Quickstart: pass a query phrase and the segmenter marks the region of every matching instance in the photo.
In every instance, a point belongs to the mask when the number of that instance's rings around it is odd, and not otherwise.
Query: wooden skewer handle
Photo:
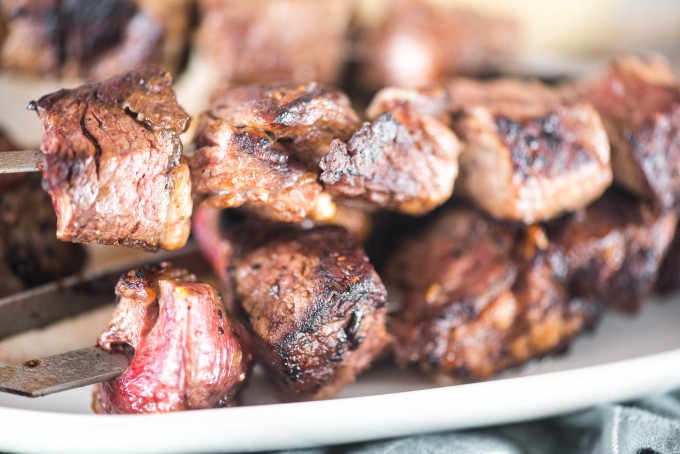
[[[5,173],[16,173],[41,171],[43,168],[43,155],[40,151],[32,150],[24,150],[22,151],[14,151],[0,152],[0,174]]]

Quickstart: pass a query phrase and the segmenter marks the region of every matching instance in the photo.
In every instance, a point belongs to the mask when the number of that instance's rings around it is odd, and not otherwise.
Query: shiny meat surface
[[[680,131],[677,126],[680,122],[680,82],[675,78],[667,61],[658,56],[645,60],[633,57],[622,58],[613,62],[605,73],[596,79],[584,81],[578,91],[593,104],[603,118],[612,147],[612,165],[615,183],[634,193],[649,199],[664,207],[677,207],[680,203]]]
[[[348,140],[360,125],[360,121],[347,96],[338,90],[321,86],[315,83],[305,85],[283,84],[238,86],[219,90],[212,96],[209,114],[215,118],[219,118],[236,127],[249,126],[265,131],[288,148],[294,159],[306,165],[309,171],[317,171],[320,158],[327,153],[329,145],[333,139]]]
[[[160,248],[175,249],[183,246],[188,238],[192,205],[189,169],[183,157],[180,136],[188,127],[189,118],[178,104],[171,86],[171,76],[153,67],[149,66],[96,83],[89,83],[73,90],[61,90],[31,103],[39,115],[43,128],[41,151],[46,154],[42,185],[51,195],[58,221],[56,237],[65,241],[116,244],[153,250]]]
[[[588,103],[564,101],[556,92],[541,84],[502,79],[484,82],[467,79],[455,79],[449,85],[454,112],[452,126],[464,144],[460,159],[460,175],[456,189],[486,212],[496,218],[521,221],[527,224],[552,218],[565,212],[583,208],[600,196],[612,181],[609,145],[605,129],[597,112]]]
[[[386,311],[386,290],[355,237],[342,228],[333,226],[317,227],[307,230],[298,228],[263,224],[228,225],[225,233],[219,232],[216,211],[202,211],[200,218],[194,220],[195,234],[204,253],[224,282],[227,292],[231,294],[249,329],[260,361],[265,367],[270,380],[283,400],[321,399],[333,397],[349,384],[380,355],[390,340],[385,327]]]
[[[198,49],[210,57],[212,65],[220,75],[222,80],[237,83],[287,82],[304,83],[314,80],[324,83],[334,83],[338,81],[346,50],[346,35],[350,19],[351,2],[344,0],[252,0],[248,1],[232,0],[199,0],[199,7],[202,18],[198,36]]]
[[[524,364],[533,359],[564,350],[577,334],[595,323],[597,316],[597,306],[580,300],[570,300],[566,293],[567,266],[565,258],[558,248],[550,245],[540,227],[531,227],[525,231],[493,221],[470,209],[456,208],[445,212],[421,233],[406,240],[388,261],[384,275],[386,283],[403,293],[403,305],[393,317],[391,324],[396,360],[402,366],[415,363],[427,374],[449,376],[463,381],[484,379],[506,369]]]
[[[650,294],[654,287],[660,267],[673,237],[678,215],[673,212],[661,212],[645,202],[623,193],[611,190],[584,211],[557,221],[551,226],[550,237],[565,250],[569,267],[570,292],[576,296],[600,301],[608,307],[629,312],[640,311],[644,298]]]
[[[7,30],[0,60],[4,68],[23,72],[66,77],[103,78],[122,71],[131,70],[144,63],[152,63],[161,65],[168,69],[175,69],[186,42],[186,32],[188,24],[188,0],[6,0],[0,3],[0,12],[5,18]]]
[[[515,54],[520,44],[519,29],[514,22],[459,9],[438,7],[429,2],[408,0],[395,2],[386,20],[375,30],[370,33],[363,44],[366,48],[363,64],[363,82],[375,88],[387,86],[416,87],[425,86],[447,75],[477,73],[493,67],[501,59],[507,59]]]
[[[39,285],[77,273],[82,269],[86,259],[86,252],[82,245],[67,243],[58,240],[54,235],[57,221],[49,196],[42,190],[39,175],[31,175],[12,188],[4,187],[0,192],[0,252],[3,280],[0,286],[0,296],[5,296],[27,288]]]
[[[322,171],[320,179],[327,191],[333,195],[374,208],[387,208],[409,214],[420,215],[428,212],[444,202],[451,196],[458,171],[458,155],[460,146],[457,138],[450,129],[434,117],[422,113],[430,111],[436,113],[438,101],[433,99],[431,105],[423,101],[417,92],[398,90],[388,94],[382,93],[369,109],[369,113],[378,116],[370,122],[366,122],[346,143],[338,139],[331,143],[330,150],[320,163]]]
[[[133,352],[130,364],[122,376],[114,380],[97,385],[93,408],[99,413],[157,413],[173,411],[231,406],[250,371],[251,359],[228,316],[220,297],[210,285],[196,282],[196,278],[183,269],[175,269],[165,262],[159,265],[133,270],[122,276],[116,287],[117,305],[111,321],[98,340],[98,345],[106,350]]]

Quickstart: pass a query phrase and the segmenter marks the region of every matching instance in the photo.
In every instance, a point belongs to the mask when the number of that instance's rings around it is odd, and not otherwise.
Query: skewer
[[[0,174],[15,173],[30,172],[41,171],[43,168],[43,153],[35,150],[25,150],[21,151],[9,151],[0,153]]]

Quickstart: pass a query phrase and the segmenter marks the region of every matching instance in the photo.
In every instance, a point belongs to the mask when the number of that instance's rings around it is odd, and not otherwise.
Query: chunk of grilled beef
[[[588,103],[563,99],[558,93],[537,82],[526,82],[502,79],[491,81],[476,81],[458,78],[449,84],[454,111],[452,127],[464,143],[460,159],[460,176],[457,186],[459,193],[466,196],[487,213],[497,218],[521,221],[527,224],[552,218],[565,212],[583,208],[600,196],[612,181],[609,145],[604,127],[598,114]]]
[[[374,30],[368,33],[363,43],[366,50],[363,60],[363,83],[375,88],[386,86],[419,87],[436,81],[444,76],[455,74],[474,74],[493,68],[499,60],[511,58],[518,51],[519,30],[515,22],[465,10],[448,8],[434,5],[430,2],[407,0],[393,4],[388,17]]]
[[[551,238],[565,250],[569,267],[569,287],[572,295],[600,301],[608,307],[628,312],[636,312],[640,310],[644,299],[653,289],[658,276],[659,269],[673,237],[678,217],[675,212],[663,212],[648,203],[621,192],[611,190],[584,211],[557,221],[549,227]]]
[[[119,378],[97,385],[93,407],[97,413],[150,413],[232,406],[250,371],[252,357],[227,313],[219,295],[210,285],[197,282],[196,277],[185,270],[175,268],[165,262],[158,265],[133,270],[122,276],[116,287],[117,305],[111,320],[98,339],[98,346],[109,351],[123,351],[132,355],[130,365]]]
[[[67,243],[58,240],[54,234],[57,221],[49,196],[42,190],[39,175],[32,175],[13,188],[4,187],[0,194],[0,265],[3,269],[3,282],[0,286],[0,296],[5,296],[35,286],[77,273],[81,270],[86,260],[86,252],[82,245]]]
[[[223,80],[239,83],[289,82],[304,83],[314,80],[324,83],[334,83],[338,81],[346,50],[345,40],[351,14],[351,2],[340,0],[253,0],[246,2],[238,0],[200,0],[199,5],[201,21],[196,48],[210,58],[211,64]]]
[[[680,130],[677,126],[680,122],[680,84],[673,74],[668,62],[658,56],[646,60],[632,57],[615,60],[601,76],[583,82],[577,91],[595,106],[604,121],[612,148],[612,165],[615,183],[637,195],[653,200],[664,208],[677,207],[680,203]]]
[[[323,399],[334,396],[350,383],[379,356],[390,340],[385,326],[386,312],[386,290],[355,237],[341,227],[331,226],[316,227],[309,230],[261,223],[229,226],[227,234],[218,230],[218,213],[201,208],[194,220],[194,230],[200,246],[238,307],[252,336],[252,342],[271,381],[283,400]]]
[[[87,0],[5,0],[0,5],[0,12],[4,17],[7,29],[0,60],[4,68],[43,75],[97,78],[107,77],[122,71],[131,70],[144,63],[158,64],[169,70],[176,69],[187,42],[186,34],[189,21],[189,2],[184,0],[100,0],[95,2]]]
[[[146,66],[96,84],[89,83],[73,90],[61,90],[32,103],[40,118],[43,128],[41,151],[45,154],[45,168],[43,172],[43,186],[50,193],[58,220],[56,237],[65,241],[116,244],[153,250],[160,248],[175,249],[183,246],[188,238],[192,205],[189,169],[183,157],[180,136],[188,127],[189,118],[178,104],[171,86],[171,76],[154,67]]]
[[[294,159],[306,165],[309,170],[317,172],[320,159],[328,152],[328,147],[333,139],[348,140],[360,125],[360,121],[347,96],[338,90],[311,83],[306,85],[284,84],[249,85],[239,86],[216,90],[211,99],[209,114],[235,127],[249,126],[265,131],[288,148]]]
[[[372,208],[386,208],[416,215],[427,213],[444,202],[451,196],[458,171],[459,143],[455,133],[429,113],[439,115],[441,101],[433,98],[427,103],[427,96],[419,92],[404,90],[392,90],[380,93],[369,109],[369,114],[377,116],[370,122],[366,122],[351,138],[347,143],[337,139],[331,143],[330,150],[320,163],[322,171],[320,178],[326,190],[333,195],[360,203]]]
[[[445,212],[422,232],[404,241],[388,261],[384,275],[386,283],[402,293],[404,303],[391,320],[396,361],[403,366],[414,363],[428,374],[466,380],[484,379],[506,369],[524,364],[533,359],[564,350],[579,332],[594,325],[597,318],[597,305],[570,299],[566,292],[567,265],[565,257],[557,247],[549,244],[542,230],[537,226],[521,229],[494,221],[470,209],[456,208]]]

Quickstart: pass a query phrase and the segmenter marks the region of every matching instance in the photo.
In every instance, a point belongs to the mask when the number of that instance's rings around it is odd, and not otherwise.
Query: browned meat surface
[[[597,112],[587,103],[566,101],[554,91],[541,84],[502,79],[484,82],[465,79],[456,79],[448,85],[454,107],[453,128],[464,143],[460,159],[460,176],[457,183],[458,193],[466,196],[487,213],[497,218],[521,221],[527,223],[545,220],[586,206],[601,195],[612,181],[609,147],[604,127]]]
[[[3,283],[0,287],[0,296],[5,296],[21,290],[74,274],[81,270],[86,260],[86,254],[83,246],[59,241],[54,235],[57,220],[49,197],[41,188],[40,179],[36,174],[12,188],[4,188],[0,193],[0,262],[5,269],[3,273]]]
[[[45,168],[43,172],[43,186],[50,193],[58,220],[56,237],[65,241],[116,244],[153,250],[160,248],[175,249],[184,246],[189,233],[192,205],[189,169],[183,157],[180,136],[188,127],[189,118],[177,103],[171,84],[171,76],[153,67],[147,66],[126,74],[113,77],[97,84],[90,83],[73,90],[62,90],[43,97],[32,105],[39,115],[43,127],[42,150],[45,155]]]
[[[615,182],[633,193],[652,200],[664,207],[677,207],[680,201],[680,130],[677,126],[680,122],[680,82],[675,78],[667,61],[658,56],[648,60],[629,57],[614,61],[605,73],[593,80],[585,81],[576,89],[593,104],[603,118],[612,147],[612,165]]]
[[[345,55],[345,38],[350,18],[351,2],[344,0],[252,0],[248,1],[232,0],[200,0],[199,5],[202,18],[198,39],[198,49],[209,56],[212,64],[223,80],[239,83],[288,82],[305,83],[314,80],[324,83],[333,83],[337,81]]]
[[[304,85],[283,84],[269,85],[245,85],[218,90],[212,97],[209,113],[212,117],[221,119],[230,125],[238,127],[249,126],[266,131],[276,140],[285,144],[294,158],[307,166],[309,170],[317,172],[319,161],[328,151],[328,147],[333,139],[348,140],[360,125],[360,121],[347,96],[338,90],[321,86],[315,83]]]
[[[242,387],[250,371],[252,356],[246,349],[227,313],[219,295],[210,285],[196,282],[196,277],[185,270],[172,268],[169,263],[133,270],[122,276],[116,287],[117,305],[111,320],[98,340],[98,345],[105,350],[129,352],[133,357],[122,377],[97,385],[93,408],[99,413],[151,413],[230,406],[234,404],[238,392]]]
[[[420,215],[428,212],[444,202],[451,196],[458,171],[458,155],[460,146],[457,138],[449,128],[427,112],[437,113],[440,101],[433,99],[428,104],[420,93],[403,90],[394,90],[387,93],[381,92],[370,108],[368,113],[378,116],[370,122],[366,122],[346,143],[338,139],[331,143],[330,150],[320,163],[322,171],[320,178],[326,190],[333,195],[374,208],[387,208],[409,214]]]
[[[349,138],[360,122],[347,97],[337,90],[323,88],[314,83],[308,85],[253,85],[233,87],[216,92],[211,101],[210,109],[202,115],[195,138],[197,151],[190,158],[195,196],[214,207],[233,208],[244,204],[262,216],[288,222],[298,222],[308,217],[321,221],[332,217],[336,207],[318,182],[319,160],[335,137]]]
[[[7,29],[0,60],[4,68],[43,75],[98,78],[107,77],[122,71],[130,70],[144,63],[156,63],[168,69],[176,69],[186,42],[186,35],[189,19],[189,1],[183,0],[5,0],[0,5]]]
[[[537,226],[522,231],[494,221],[470,209],[458,208],[446,212],[419,234],[406,240],[388,262],[384,276],[387,283],[403,294],[403,305],[391,320],[396,360],[402,366],[415,363],[425,372],[432,375],[445,375],[462,380],[474,380],[487,378],[503,370],[524,364],[532,359],[562,351],[578,333],[594,324],[598,306],[567,298],[566,290],[567,265],[564,255],[548,242],[543,231]]]
[[[434,6],[430,2],[407,0],[392,5],[389,15],[377,29],[368,34],[363,45],[367,48],[363,57],[363,82],[375,88],[385,86],[418,87],[431,83],[446,75],[477,73],[493,67],[499,59],[506,59],[515,54],[519,46],[519,30],[514,22],[464,10]]]
[[[251,333],[258,356],[283,400],[321,399],[332,397],[341,391],[383,351],[389,340],[385,325],[386,290],[355,237],[340,227],[317,227],[307,230],[297,228],[258,224],[228,227],[226,236],[218,231],[217,212],[202,210],[202,216],[194,220],[195,234],[206,256],[233,295]]]
[[[662,261],[672,240],[677,220],[677,214],[673,212],[661,212],[645,202],[615,191],[608,191],[605,195],[582,212],[558,221],[551,228],[551,239],[563,247],[567,256],[570,273],[570,291],[574,295],[600,301],[609,307],[629,312],[637,312],[641,307],[644,298],[653,290]]]

